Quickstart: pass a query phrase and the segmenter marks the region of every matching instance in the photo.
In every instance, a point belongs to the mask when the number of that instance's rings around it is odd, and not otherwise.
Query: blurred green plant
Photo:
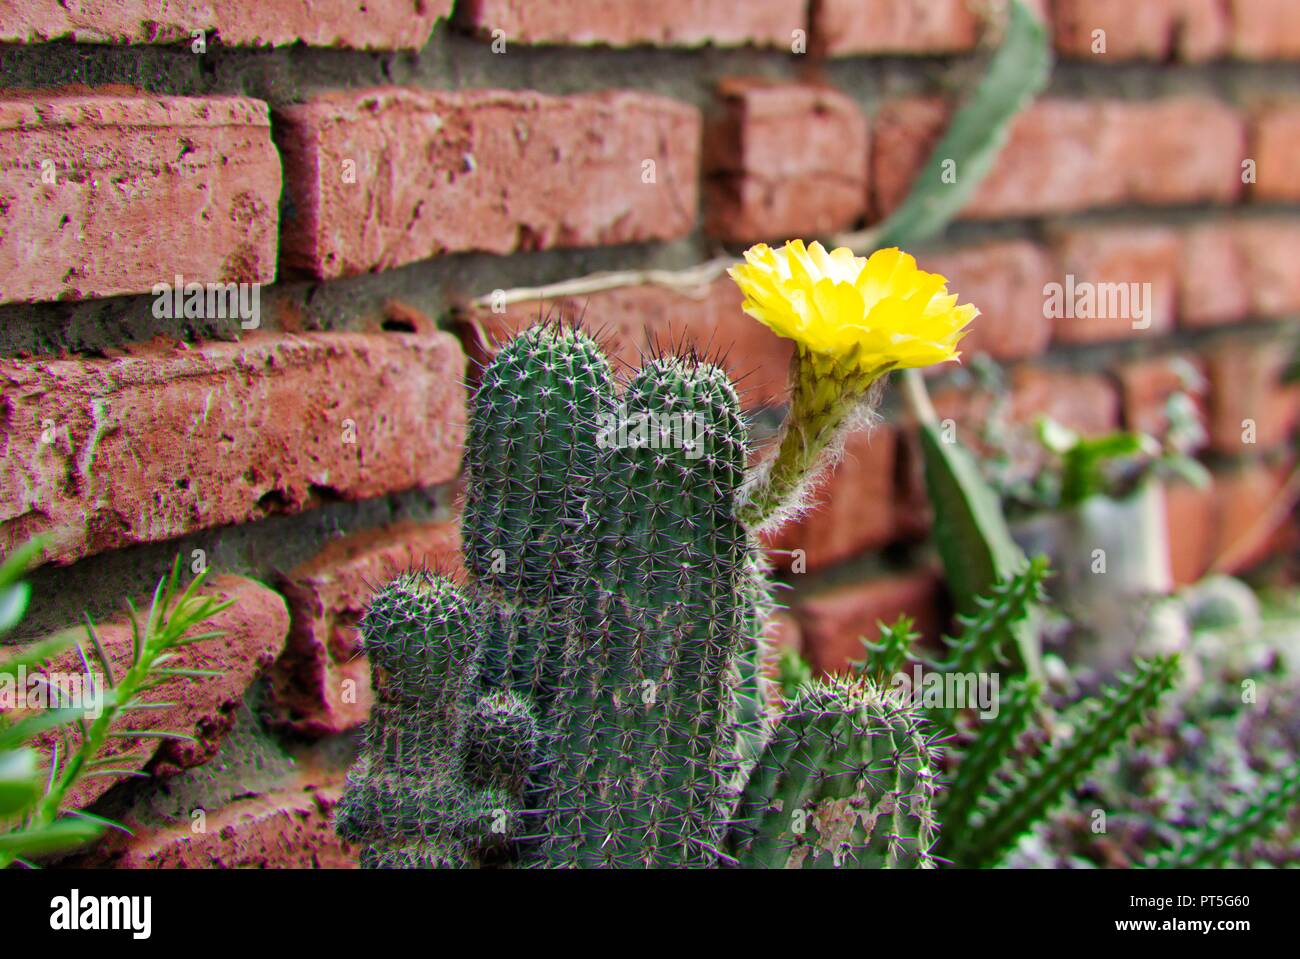
[[[0,869],[17,862],[33,868],[32,857],[69,850],[99,837],[105,829],[122,826],[83,810],[63,810],[63,804],[72,788],[83,779],[100,776],[127,777],[142,775],[121,765],[125,756],[100,757],[108,740],[193,739],[184,733],[113,727],[118,717],[171,705],[147,701],[146,694],[168,680],[217,676],[213,671],[170,667],[180,648],[221,634],[212,632],[190,635],[191,630],[231,605],[198,594],[207,573],[200,574],[182,591],[179,555],[169,575],[159,581],[142,627],[135,606],[128,601],[132,619],[133,658],[119,678],[98,637],[93,623],[87,618],[86,634],[104,679],[100,709],[55,706],[17,719],[0,713]],[[24,616],[31,596],[30,585],[21,578],[43,553],[43,542],[39,538],[12,552],[0,568],[0,636],[12,630]],[[21,674],[40,669],[70,646],[75,646],[88,682],[97,681],[83,646],[70,630],[0,660],[0,680],[17,689]],[[38,736],[55,729],[61,734],[47,760],[31,745]]]
[[[938,661],[923,656],[912,647],[918,638],[908,617],[882,627],[879,641],[865,642],[866,656],[855,668],[885,685],[914,665],[939,674],[960,676],[1010,666],[999,677],[1009,679],[994,711],[981,720],[950,702],[924,709],[928,720],[954,733],[955,773],[948,789],[937,792],[937,818],[942,827],[937,853],[939,860],[966,867],[994,866],[1025,833],[1063,801],[1101,760],[1115,751],[1134,728],[1146,720],[1162,696],[1172,688],[1179,672],[1176,655],[1138,662],[1133,675],[1123,676],[1100,696],[1081,699],[1057,715],[1042,700],[1043,682],[1008,661],[1018,641],[1017,632],[1044,598],[1043,585],[1050,573],[1041,556],[979,599],[976,614],[959,616],[960,633],[945,640],[949,655]]]
[[[872,234],[876,248],[895,246],[908,248],[941,232],[968,201],[983,178],[987,175],[1009,136],[1011,121],[1047,85],[1053,61],[1047,28],[1042,21],[1019,0],[1009,5],[1004,36],[977,88],[959,110],[931,154],[902,205]],[[947,174],[951,163],[959,171],[955,180]]]

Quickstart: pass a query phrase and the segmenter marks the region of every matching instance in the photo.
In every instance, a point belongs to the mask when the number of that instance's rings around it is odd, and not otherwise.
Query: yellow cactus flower
[[[853,372],[875,378],[889,370],[932,365],[958,359],[957,343],[979,311],[971,304],[957,305],[957,296],[948,293],[945,277],[918,269],[913,257],[895,248],[876,251],[869,258],[856,256],[846,247],[827,252],[821,244],[793,240],[777,251],[762,243],[745,252],[745,263],[728,271],[745,295],[743,310],[781,336],[794,340],[802,353],[817,354],[845,374]]]
[[[871,386],[892,370],[920,367],[958,360],[957,344],[979,311],[948,292],[945,277],[918,269],[913,257],[895,248],[880,250],[867,257],[857,257],[846,247],[829,252],[820,244],[791,240],[778,250],[761,243],[745,252],[745,262],[728,271],[745,295],[742,310],[798,346],[793,372],[791,407],[777,454],[767,465],[762,480],[752,487],[740,516],[752,530],[769,528],[800,505],[801,493],[853,424],[862,420],[873,404]]]

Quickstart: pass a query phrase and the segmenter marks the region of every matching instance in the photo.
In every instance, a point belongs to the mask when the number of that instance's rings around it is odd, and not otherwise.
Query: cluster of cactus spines
[[[555,864],[586,866],[707,865],[715,863],[734,795],[730,785],[739,761],[735,687],[737,659],[748,641],[743,583],[748,542],[733,509],[745,466],[745,431],[732,385],[719,369],[690,360],[660,358],[647,363],[626,387],[622,408],[629,422],[680,428],[683,442],[608,445],[601,456],[605,481],[592,492],[590,525],[580,555],[581,589],[572,606],[579,617],[566,648],[562,689],[551,712],[557,755],[544,854]]]
[[[490,699],[476,701],[480,647],[473,639],[481,629],[476,609],[449,580],[423,570],[402,575],[376,595],[361,625],[364,648],[372,665],[375,698],[362,757],[352,771],[337,817],[339,835],[361,845],[361,865],[376,868],[426,868],[476,866],[520,827],[523,794],[520,772],[532,766],[538,736],[526,703],[501,703],[498,717],[481,707],[493,705]]]
[[[933,806],[937,790],[937,756],[923,717],[902,697],[858,678],[840,678],[806,687],[791,704],[750,776],[736,816],[735,853],[741,866],[764,868],[924,868],[936,865],[931,853],[939,835]]]
[[[722,370],[695,357],[654,356],[620,389],[595,341],[579,330],[547,323],[513,338],[485,367],[471,403],[463,534],[469,581],[462,589],[427,573],[401,578],[380,592],[362,625],[364,646],[373,660],[376,706],[338,815],[340,834],[363,843],[362,865],[419,867],[496,863],[553,866],[713,866],[734,862],[733,847],[754,865],[785,830],[782,808],[752,793],[737,827],[741,790],[752,767],[781,790],[807,776],[802,792],[829,837],[807,859],[817,865],[924,865],[933,837],[929,748],[909,713],[863,687],[812,687],[763,752],[772,724],[761,674],[763,624],[770,606],[760,551],[740,520],[748,441],[735,390]],[[815,767],[793,745],[825,728]]]
[[[551,610],[573,595],[574,556],[588,523],[588,497],[600,481],[600,423],[616,410],[615,377],[604,354],[590,337],[575,329],[549,323],[530,328],[504,345],[484,370],[472,404],[465,455],[466,491],[463,521],[465,562],[484,604],[488,628],[483,668],[486,683],[516,689],[532,698],[543,713],[555,688],[563,635]]]

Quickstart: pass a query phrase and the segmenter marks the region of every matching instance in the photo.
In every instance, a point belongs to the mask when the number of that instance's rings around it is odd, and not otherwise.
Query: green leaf
[[[1011,120],[1046,84],[1051,71],[1052,59],[1047,30],[1035,14],[1017,0],[1010,5],[1006,35],[972,97],[961,107],[923,169],[904,203],[882,225],[875,241],[878,247],[906,246],[938,234],[964,206],[984,176],[988,173],[1008,136]],[[956,164],[955,183],[947,175],[949,162]]]
[[[0,856],[9,857],[37,855],[71,849],[98,838],[105,828],[96,822],[78,818],[65,818],[41,827],[29,829],[24,828],[10,833],[0,833]]]
[[[934,512],[934,539],[944,567],[945,576],[959,613],[974,615],[980,612],[979,598],[991,594],[997,584],[1011,581],[1029,562],[1012,537],[996,494],[983,479],[972,456],[955,441],[946,443],[936,422],[922,422],[920,429],[927,493]],[[1040,677],[1040,659],[1037,635],[1033,623],[1027,620],[1014,626],[1018,658],[1031,676]]]
[[[28,810],[43,795],[43,779],[37,754],[30,749],[0,751],[0,816],[12,816]]]
[[[1128,432],[1117,432],[1093,439],[1078,439],[1064,451],[1061,497],[1061,505],[1068,508],[1074,506],[1095,495],[1104,495],[1110,492],[1103,468],[1107,462],[1143,455],[1154,455],[1159,452],[1158,444],[1150,437],[1144,434]]]
[[[76,638],[76,630],[68,630],[59,633],[45,640],[20,648],[11,656],[0,662],[0,675],[16,676],[20,669],[32,670],[42,666],[73,643]]]
[[[31,590],[27,583],[22,582],[0,588],[0,634],[6,633],[13,629],[21,620],[25,613],[30,600]]]
[[[10,749],[28,742],[45,731],[76,722],[85,715],[85,710],[78,708],[62,708],[48,710],[25,718],[7,728],[0,730],[0,750]]]
[[[25,575],[28,570],[38,562],[44,550],[44,538],[38,536],[12,551],[0,566],[0,586],[8,586],[17,582]]]

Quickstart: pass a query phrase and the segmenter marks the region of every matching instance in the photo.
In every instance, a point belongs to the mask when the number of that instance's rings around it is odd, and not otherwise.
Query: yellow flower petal
[[[779,250],[760,243],[745,252],[745,262],[728,271],[745,296],[743,310],[784,337],[795,340],[802,352],[822,357],[827,367],[855,373],[867,373],[953,361],[959,356],[955,346],[979,311],[971,304],[958,305],[956,294],[949,294],[945,277],[918,269],[915,258],[896,248],[878,250],[865,259],[844,248],[828,251],[820,244],[792,240]]]

